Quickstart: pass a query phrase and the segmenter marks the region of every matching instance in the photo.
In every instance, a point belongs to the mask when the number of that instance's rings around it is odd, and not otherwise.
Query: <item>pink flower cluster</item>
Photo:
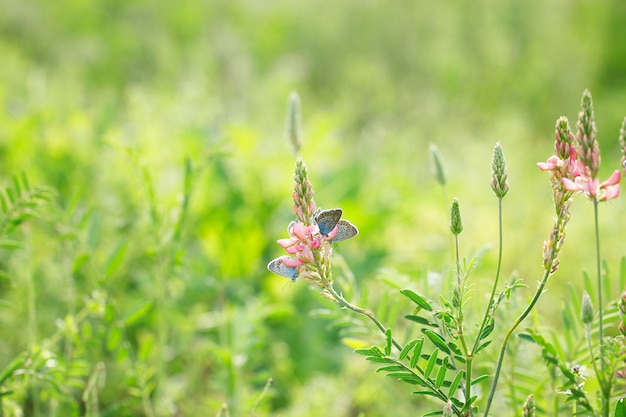
[[[561,176],[561,181],[563,186],[567,191],[574,192],[582,191],[587,198],[594,199],[601,201],[610,200],[619,197],[619,183],[621,178],[621,174],[619,170],[614,171],[607,181],[600,183],[598,179],[592,176],[590,167],[586,166],[581,160],[577,158],[577,153],[575,148],[572,144],[569,151],[569,158],[563,160],[553,154],[545,163],[541,162],[536,164],[543,171],[547,171],[558,172]]]
[[[601,183],[597,178],[593,178],[587,174],[581,174],[575,177],[573,181],[566,178],[562,179],[564,187],[569,191],[575,192],[578,191],[582,191],[585,196],[590,199],[596,199],[599,201],[604,201],[618,198],[620,189],[619,184],[621,178],[621,174],[619,170],[615,170],[607,180]]]
[[[288,230],[290,237],[278,240],[277,243],[284,248],[287,252],[296,257],[284,257],[283,262],[287,267],[294,268],[306,263],[310,263],[314,264],[317,262],[314,251],[318,251],[325,243],[329,244],[336,235],[338,230],[337,226],[326,236],[322,235],[317,224],[307,225],[301,222],[292,221],[289,226]]]

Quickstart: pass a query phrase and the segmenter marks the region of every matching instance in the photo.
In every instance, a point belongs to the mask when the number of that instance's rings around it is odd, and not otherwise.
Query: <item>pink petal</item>
[[[293,255],[294,253],[295,255],[298,251],[297,245],[295,245],[285,248],[286,252]]]
[[[583,190],[583,187],[577,183],[568,179],[569,178],[562,178],[562,183],[564,187],[566,190],[574,192]]]
[[[293,235],[299,239],[299,240],[303,241],[307,240],[307,235],[309,231],[307,226],[300,222],[298,222],[293,225],[292,230]]]
[[[331,241],[331,240],[335,238],[338,232],[338,225],[335,225],[335,226],[332,231],[328,233],[327,238],[327,240]]]
[[[285,256],[280,258],[286,267],[293,268],[298,266],[302,263],[301,262],[294,258],[288,257],[289,256]]]
[[[605,188],[603,187],[619,184],[621,177],[621,173],[619,170],[615,170],[608,180],[607,180],[601,184],[600,183],[600,188]]]
[[[561,161],[560,159],[555,156],[551,156],[546,162],[538,162],[537,165],[541,171],[549,171],[554,169],[560,165]]]
[[[604,193],[600,199],[600,201],[604,201],[614,199],[618,197],[619,195],[620,189],[619,185],[614,185],[616,186],[611,186],[606,188]]]
[[[281,239],[277,240],[277,243],[281,246],[286,249],[291,246],[292,246],[298,242],[298,240],[293,238],[284,238],[286,239]]]
[[[306,246],[305,246],[301,254],[301,256],[305,258],[308,262],[313,263],[315,263],[315,259],[310,247]]]

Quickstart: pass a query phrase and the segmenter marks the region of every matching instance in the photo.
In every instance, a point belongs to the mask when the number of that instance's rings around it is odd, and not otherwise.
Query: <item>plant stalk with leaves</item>
[[[491,187],[498,199],[499,246],[497,264],[488,302],[473,338],[466,331],[466,307],[470,300],[468,280],[476,262],[475,257],[469,261],[461,260],[459,236],[463,229],[458,200],[454,199],[451,210],[450,229],[454,237],[455,281],[452,286],[450,301],[441,296],[440,306],[407,287],[399,292],[414,303],[414,311],[404,318],[420,326],[422,335],[403,344],[393,336],[392,329],[386,326],[370,311],[349,302],[334,286],[331,264],[332,243],[355,236],[359,231],[350,222],[341,218],[342,209],[322,210],[316,207],[313,197],[314,193],[303,161],[298,157],[294,176],[293,209],[296,219],[288,226],[289,238],[277,241],[289,253],[272,261],[268,266],[271,271],[295,281],[300,278],[321,289],[321,295],[356,313],[366,316],[384,336],[385,345],[355,350],[369,361],[381,364],[379,370],[388,376],[420,388],[414,394],[430,396],[441,401],[441,408],[423,416],[438,415],[467,417],[478,412],[478,396],[473,394],[473,387],[490,378],[487,374],[474,376],[476,356],[491,344],[491,335],[495,326],[495,312],[504,299],[508,299],[514,289],[523,286],[519,279],[499,290],[503,249],[503,199],[509,191],[508,178],[502,146],[498,142],[493,153]],[[594,202],[598,287],[599,360],[594,360],[593,347],[589,342],[589,352],[601,387],[602,417],[607,417],[614,386],[612,371],[622,358],[619,353],[620,340],[612,339],[610,349],[604,346],[598,218],[597,203],[615,198],[619,193],[620,171],[614,172],[608,180],[602,183],[597,180],[600,160],[590,94],[585,90],[575,136],[566,117],[560,117],[556,123],[554,154],[544,163],[538,163],[539,169],[549,172],[556,218],[543,248],[543,273],[531,300],[504,333],[482,416],[488,417],[494,400],[509,341],[520,325],[534,309],[545,290],[549,278],[558,270],[574,193],[581,191]],[[592,405],[582,388],[583,375],[580,367],[569,367],[555,360],[566,379],[572,399],[586,411],[596,415]],[[293,94],[290,99],[288,133],[297,156],[301,146],[299,99]],[[583,302],[582,319],[590,336],[590,324],[593,319],[593,305],[587,295]],[[542,346],[544,359],[553,354],[550,344],[537,333],[531,331],[529,338]],[[523,404],[523,416],[535,416],[535,397],[531,394]],[[439,182],[445,184],[440,157],[437,152],[435,159]],[[626,156],[626,118],[620,136],[620,143]]]

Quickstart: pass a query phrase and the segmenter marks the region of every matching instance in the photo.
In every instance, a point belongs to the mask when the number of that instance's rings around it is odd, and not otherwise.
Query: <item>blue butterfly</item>
[[[298,276],[297,269],[294,267],[289,267],[284,263],[283,258],[289,258],[288,256],[284,256],[275,259],[270,262],[267,267],[269,271],[273,272],[281,276],[291,279],[292,282],[295,282]]]
[[[318,226],[321,234],[327,237],[337,225],[337,235],[330,242],[336,242],[345,240],[355,236],[358,234],[358,229],[351,223],[347,220],[341,218],[343,212],[341,208],[324,210],[318,209],[314,214],[314,219]]]

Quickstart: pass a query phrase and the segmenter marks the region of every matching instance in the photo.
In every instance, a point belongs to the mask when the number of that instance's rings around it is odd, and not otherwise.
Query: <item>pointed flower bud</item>
[[[455,198],[453,201],[451,209],[451,215],[450,228],[452,232],[455,236],[459,235],[462,232],[463,228],[460,212],[458,200]]]
[[[297,159],[294,175],[294,191],[292,195],[294,202],[293,210],[299,220],[306,225],[312,224],[313,213],[316,207],[313,198],[314,192],[311,184],[308,179],[308,174],[306,166],[302,160]]]
[[[443,160],[440,152],[437,146],[432,143],[429,148],[432,160],[434,175],[437,182],[443,187],[446,185],[446,179],[445,170],[443,164]]]
[[[286,127],[286,134],[293,147],[295,155],[298,155],[302,144],[300,98],[297,92],[293,91],[289,96],[288,103]]]
[[[581,314],[581,318],[583,323],[588,326],[593,322],[594,316],[594,310],[592,301],[588,293],[585,292],[582,297]]]
[[[502,148],[499,142],[495,144],[492,161],[492,176],[491,187],[498,198],[502,199],[507,193],[509,189],[507,178],[507,174],[505,160]]]
[[[595,179],[598,173],[600,164],[600,155],[599,146],[596,137],[597,130],[595,123],[592,98],[591,94],[587,88],[583,93],[581,101],[581,110],[578,115],[577,130],[576,139],[577,137],[579,148],[579,158],[583,165],[588,169],[590,178]]]
[[[535,417],[535,403],[533,394],[530,394],[527,398],[523,405],[522,417]]]

